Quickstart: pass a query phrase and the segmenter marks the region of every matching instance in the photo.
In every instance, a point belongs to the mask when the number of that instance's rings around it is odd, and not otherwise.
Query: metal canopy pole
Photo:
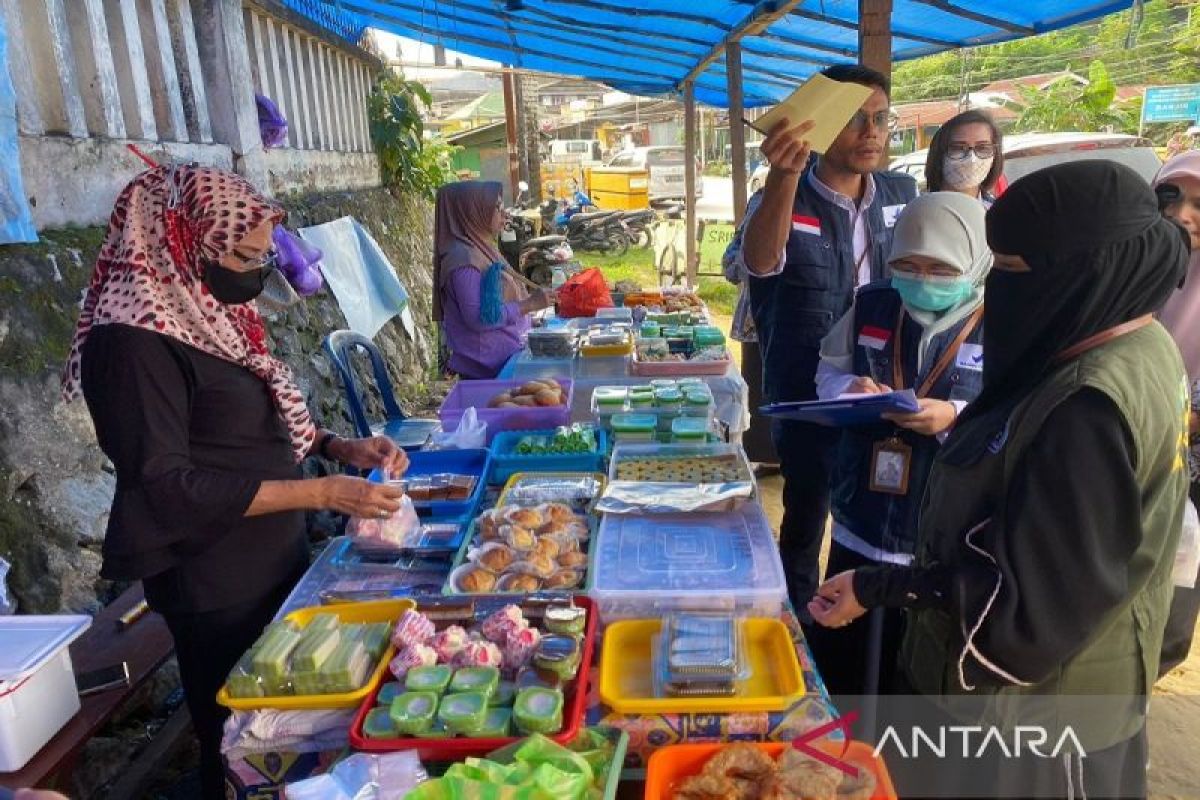
[[[686,263],[685,272],[687,285],[693,289],[696,285],[696,274],[698,265],[697,240],[697,223],[695,203],[696,193],[696,152],[697,138],[694,82],[688,81],[684,85],[685,127],[685,192],[686,214]]]
[[[732,166],[734,224],[739,226],[742,221],[747,203],[746,149],[745,130],[742,120],[744,115],[741,46],[739,42],[730,42],[726,47],[727,92],[729,100],[729,124]]]
[[[892,70],[891,50],[892,46],[891,16],[893,4],[892,0],[859,0],[859,59],[861,64],[876,70],[890,78]]]
[[[515,83],[517,79],[512,71],[505,71],[503,78],[503,92],[505,112],[510,196],[514,202],[518,193],[517,186],[520,179],[520,163],[518,141],[519,116],[517,106]]]

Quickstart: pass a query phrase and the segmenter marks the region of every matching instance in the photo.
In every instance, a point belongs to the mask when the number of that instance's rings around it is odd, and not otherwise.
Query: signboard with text
[[[1152,123],[1187,121],[1200,121],[1200,84],[1184,84],[1186,85],[1146,87],[1142,112],[1142,123]]]

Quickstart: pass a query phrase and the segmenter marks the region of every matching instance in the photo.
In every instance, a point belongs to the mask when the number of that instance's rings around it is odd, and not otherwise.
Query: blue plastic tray
[[[477,481],[471,495],[466,501],[447,501],[413,502],[420,517],[433,517],[449,519],[459,519],[473,517],[484,491],[491,460],[490,451],[483,449],[464,450],[421,451],[409,453],[410,465],[404,477],[409,478],[444,473],[476,476]],[[369,474],[370,481],[383,482],[383,474],[378,468]]]
[[[545,455],[518,455],[513,451],[522,438],[529,435],[552,435],[554,430],[505,431],[497,434],[491,445],[491,466],[488,482],[493,485],[503,485],[512,475],[522,472],[582,472],[587,473],[604,472],[604,461],[608,448],[608,436],[602,428],[596,427],[596,435],[598,450],[591,453]]]

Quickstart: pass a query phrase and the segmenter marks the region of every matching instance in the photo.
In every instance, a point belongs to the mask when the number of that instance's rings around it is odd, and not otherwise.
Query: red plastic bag
[[[588,268],[569,277],[558,291],[557,313],[561,317],[593,317],[599,308],[612,308],[614,304],[606,283],[600,270],[596,268]]]

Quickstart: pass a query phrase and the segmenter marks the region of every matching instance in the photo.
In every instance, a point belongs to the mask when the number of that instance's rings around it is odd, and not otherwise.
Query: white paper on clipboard
[[[859,84],[835,81],[817,73],[788,97],[754,122],[754,127],[761,132],[767,132],[783,118],[787,118],[792,127],[810,119],[814,122],[814,127],[805,136],[812,150],[819,153],[825,152],[870,95],[873,88]]]

